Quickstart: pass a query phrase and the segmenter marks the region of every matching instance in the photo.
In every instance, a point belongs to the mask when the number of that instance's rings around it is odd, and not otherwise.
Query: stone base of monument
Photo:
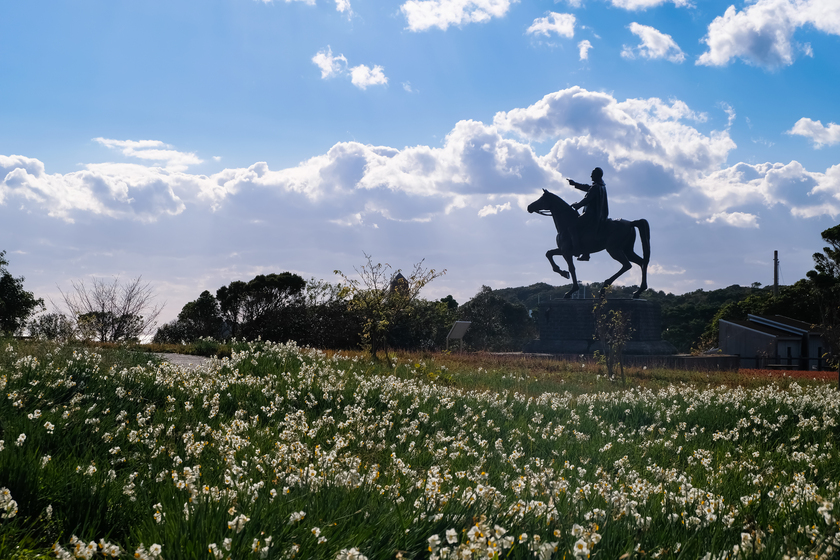
[[[598,300],[592,299],[569,299],[567,300],[555,300],[539,304],[536,318],[539,332],[539,338],[527,344],[523,351],[530,353],[566,354],[593,354],[596,350],[603,352],[602,342],[595,340],[595,320],[593,309]],[[675,347],[661,338],[661,310],[659,304],[640,299],[607,299],[606,309],[620,311],[624,317],[628,317],[632,331],[631,338],[625,348],[624,353],[630,355],[668,355],[677,353]]]

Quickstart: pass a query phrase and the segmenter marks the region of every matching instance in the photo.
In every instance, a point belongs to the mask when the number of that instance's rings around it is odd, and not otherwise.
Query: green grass
[[[89,554],[92,541],[100,556],[115,544],[123,557],[154,558],[178,558],[337,558],[355,549],[368,558],[454,557],[456,547],[471,548],[476,559],[495,549],[501,558],[573,558],[576,551],[594,558],[776,558],[835,554],[838,544],[838,405],[833,383],[814,380],[631,368],[625,385],[609,380],[596,362],[567,362],[492,355],[400,355],[374,362],[358,354],[328,353],[269,343],[233,344],[229,356],[192,370],[172,366],[134,348],[89,348],[6,341],[0,343],[0,485],[16,503],[17,514],[0,522],[0,558]]]

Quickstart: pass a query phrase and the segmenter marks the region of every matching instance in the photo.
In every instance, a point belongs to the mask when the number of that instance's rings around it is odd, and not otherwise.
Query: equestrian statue
[[[563,297],[569,299],[579,288],[573,258],[578,255],[578,261],[588,261],[590,254],[604,250],[622,265],[621,269],[603,283],[600,294],[603,298],[607,288],[620,276],[632,268],[631,263],[639,264],[642,272],[641,286],[633,294],[634,299],[639,298],[641,293],[647,289],[647,269],[650,258],[650,228],[646,219],[632,221],[609,219],[606,190],[602,170],[597,167],[591,173],[592,185],[585,185],[569,179],[569,184],[587,193],[581,201],[570,205],[558,196],[544,189],[541,197],[527,207],[528,212],[551,216],[555,224],[557,249],[547,250],[546,255],[554,271],[567,279],[571,276],[573,286]],[[562,270],[553,259],[558,255],[562,255],[568,264],[569,271]],[[637,228],[641,239],[643,256],[634,253]],[[584,210],[582,215],[577,214],[581,206]]]

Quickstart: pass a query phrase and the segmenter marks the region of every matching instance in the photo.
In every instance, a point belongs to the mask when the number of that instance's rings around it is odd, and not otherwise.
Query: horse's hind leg
[[[607,248],[607,251],[613,259],[621,263],[622,267],[618,272],[606,280],[603,285],[600,292],[600,296],[604,297],[606,293],[606,288],[610,286],[617,278],[632,268],[631,264],[623,250],[615,248]]]
[[[638,299],[642,293],[647,289],[647,264],[644,259],[633,251],[627,256],[630,261],[640,266],[642,274],[640,288],[632,294],[633,299]]]

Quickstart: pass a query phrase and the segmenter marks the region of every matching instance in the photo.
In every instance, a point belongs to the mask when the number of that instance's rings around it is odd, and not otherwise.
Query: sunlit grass
[[[233,344],[230,356],[195,369],[175,367],[132,349],[92,349],[5,342],[0,347],[0,462],[0,558],[117,556],[128,558],[384,558],[591,557],[736,558],[831,557],[838,548],[838,409],[840,402],[832,383],[729,373],[684,372],[630,368],[626,386],[608,379],[596,361],[568,362],[494,355],[396,355],[373,363],[361,355],[328,353],[269,343]]]

